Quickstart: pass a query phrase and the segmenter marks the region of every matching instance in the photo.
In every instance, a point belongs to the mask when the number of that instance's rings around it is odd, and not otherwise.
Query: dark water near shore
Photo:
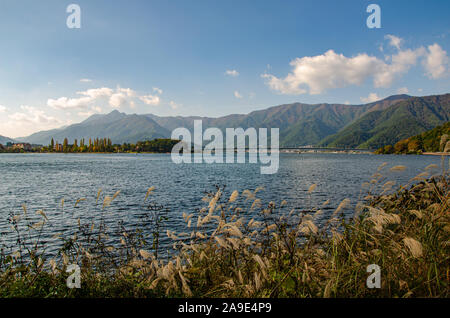
[[[78,217],[83,221],[104,218],[111,227],[116,226],[119,219],[129,228],[141,223],[141,217],[149,213],[143,200],[150,185],[156,188],[149,199],[169,209],[167,225],[170,229],[181,230],[185,224],[182,219],[182,212],[190,213],[206,205],[202,200],[205,191],[214,190],[214,185],[225,185],[229,193],[233,190],[253,190],[261,186],[265,189],[257,194],[263,203],[287,201],[289,208],[306,209],[330,200],[329,209],[324,212],[331,213],[344,198],[350,198],[353,204],[357,203],[362,183],[370,181],[370,177],[383,162],[388,162],[387,168],[400,164],[408,167],[402,172],[391,172],[385,169],[388,179],[402,185],[424,170],[427,165],[434,164],[440,166],[442,158],[435,156],[418,156],[327,154],[280,154],[280,167],[278,173],[271,175],[261,175],[259,164],[173,164],[169,154],[0,154],[0,241],[14,243],[14,237],[10,235],[8,219],[11,213],[22,214],[22,203],[28,207],[28,214],[40,221],[40,216],[35,214],[36,210],[43,209],[50,220],[44,238],[51,247],[53,241],[49,238],[55,233],[72,231],[76,226]],[[111,205],[102,212],[101,205],[104,195],[112,196],[118,190],[122,191]],[[318,186],[310,197],[306,191],[315,182]],[[102,195],[97,208],[95,204],[97,193],[101,187]],[[75,201],[80,198],[87,198],[75,207]],[[64,208],[60,207],[64,198]]]

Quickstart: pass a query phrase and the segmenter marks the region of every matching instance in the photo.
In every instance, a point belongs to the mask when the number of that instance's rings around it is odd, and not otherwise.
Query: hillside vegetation
[[[382,154],[420,154],[424,152],[450,152],[450,145],[446,146],[448,141],[450,138],[450,122],[448,122],[443,125],[433,128],[435,129],[430,130],[418,135],[398,141],[395,145],[387,145],[378,149],[375,153]]]
[[[399,141],[429,130],[450,120],[450,94],[443,95],[422,97],[414,97],[404,101],[399,102],[384,110],[379,110],[371,112],[363,116],[337,133],[323,140],[320,144],[325,146],[376,149],[388,145],[392,145]]]

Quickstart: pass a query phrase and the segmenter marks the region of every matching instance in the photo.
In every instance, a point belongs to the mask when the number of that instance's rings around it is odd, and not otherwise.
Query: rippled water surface
[[[205,191],[213,190],[215,185],[225,185],[228,192],[235,189],[241,192],[245,189],[253,190],[260,186],[264,187],[264,191],[257,193],[263,203],[287,201],[289,209],[294,208],[303,209],[320,204],[330,198],[329,213],[345,198],[350,198],[354,204],[360,194],[361,184],[370,180],[371,176],[383,162],[387,162],[389,167],[402,164],[407,167],[405,171],[393,173],[385,169],[389,180],[394,180],[401,185],[418,174],[427,166],[431,164],[440,165],[440,158],[435,156],[358,155],[346,154],[281,154],[279,172],[273,175],[261,175],[259,164],[189,164],[175,165],[168,154],[0,154],[0,226],[1,240],[12,242],[13,238],[8,236],[9,228],[8,219],[11,214],[18,214],[22,212],[22,204],[26,204],[29,215],[35,215],[36,210],[43,209],[48,217],[50,226],[44,236],[49,237],[55,233],[69,231],[76,225],[77,219],[90,220],[104,217],[112,227],[119,220],[123,220],[127,226],[132,227],[140,222],[142,216],[148,213],[143,201],[147,190],[151,185],[157,188],[150,197],[152,201],[169,209],[168,227],[178,231],[184,224],[181,216],[182,212],[190,213],[206,204],[201,201]],[[104,194],[111,196],[118,190],[122,191],[108,208],[102,211],[101,206]],[[318,186],[310,197],[307,192],[308,188],[314,183]],[[103,196],[96,207],[97,192],[101,188]],[[76,199],[87,198],[75,207]],[[60,206],[63,198],[65,207]]]

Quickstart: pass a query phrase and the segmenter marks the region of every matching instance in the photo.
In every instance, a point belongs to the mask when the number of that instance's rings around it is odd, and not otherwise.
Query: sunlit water
[[[11,214],[21,214],[23,203],[27,207],[28,215],[32,215],[37,221],[42,218],[35,211],[43,208],[49,220],[42,240],[48,243],[49,250],[55,247],[56,240],[50,238],[56,233],[71,233],[76,227],[78,218],[83,222],[104,218],[111,228],[116,227],[120,219],[128,229],[138,225],[149,212],[144,198],[148,188],[152,186],[156,188],[149,197],[149,201],[163,206],[168,209],[167,228],[177,231],[186,229],[182,216],[182,212],[191,213],[206,205],[202,200],[206,191],[213,191],[215,185],[226,186],[227,196],[233,190],[255,190],[258,186],[265,189],[257,194],[263,205],[273,201],[279,204],[283,200],[287,201],[286,212],[293,208],[301,210],[320,205],[329,198],[330,203],[324,210],[324,217],[330,214],[345,197],[351,199],[353,205],[359,200],[362,183],[370,181],[370,177],[383,162],[388,162],[387,169],[383,170],[389,180],[394,180],[399,184],[404,184],[431,164],[441,165],[441,158],[434,156],[412,156],[336,154],[281,154],[279,172],[272,175],[261,175],[259,164],[173,164],[169,154],[0,154],[0,241],[14,246],[15,236],[11,235],[9,220]],[[108,208],[102,209],[104,195],[112,196],[118,190],[122,191]],[[389,172],[388,168],[396,165],[403,165],[407,167],[403,172]],[[313,183],[318,185],[311,195],[306,192]],[[97,206],[96,199],[99,188],[102,193]],[[246,208],[252,203],[239,201]],[[80,202],[74,207],[76,199],[87,198]]]

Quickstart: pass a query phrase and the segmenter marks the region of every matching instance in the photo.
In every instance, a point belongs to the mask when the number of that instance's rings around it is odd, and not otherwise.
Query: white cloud
[[[54,121],[59,121],[57,118],[46,115],[43,111],[31,106],[23,105],[19,108],[23,111],[21,112],[16,112],[8,116],[10,118],[16,121],[25,122],[36,124],[48,123]]]
[[[61,97],[57,99],[51,99],[51,98],[47,100],[47,105],[53,108],[58,109],[81,109],[89,107],[91,103],[92,103],[99,98],[104,97],[108,97],[113,94],[113,90],[109,88],[104,87],[100,88],[94,89],[89,89],[85,91],[80,91],[76,94],[81,95],[85,97],[75,98]]]
[[[53,108],[63,110],[76,109],[80,109],[83,114],[85,115],[92,111],[93,104],[99,102],[103,99],[110,106],[114,108],[120,108],[126,105],[134,109],[136,106],[136,101],[141,101],[147,105],[157,106],[161,104],[161,99],[159,95],[163,93],[162,89],[155,87],[152,88],[155,94],[140,95],[134,90],[130,88],[122,88],[118,86],[115,90],[107,87],[95,88],[76,92],[76,94],[83,96],[74,98],[66,97],[62,97],[55,99],[47,99],[47,105]]]
[[[315,56],[308,56],[294,59],[290,63],[292,70],[285,78],[266,73],[262,75],[271,89],[283,94],[299,95],[308,93],[312,95],[319,94],[331,89],[363,84],[367,80],[372,79],[374,87],[390,87],[396,79],[405,74],[422,59],[424,59],[424,66],[430,78],[440,78],[445,74],[448,61],[446,53],[439,45],[435,44],[428,47],[428,52],[423,46],[416,49],[401,49],[402,39],[392,35],[385,36],[397,50],[396,54],[384,56],[384,60],[365,53],[361,53],[351,57],[347,57],[332,50],[329,50],[323,54]]]
[[[136,91],[132,90],[134,89],[128,88],[122,88],[118,87],[117,90],[118,92],[123,93],[128,97],[135,97],[137,95]]]
[[[54,129],[71,123],[71,120],[63,121],[57,118],[47,114],[43,111],[31,106],[22,105],[19,111],[9,115],[6,122],[2,123],[1,128],[4,135],[14,138],[28,135],[36,131]]]
[[[95,99],[102,97],[107,97],[112,95],[113,94],[113,90],[111,88],[103,87],[101,88],[89,89],[85,91],[76,92],[78,93],[76,94],[84,95],[92,98]]]
[[[133,89],[129,88],[123,88],[117,87],[116,92],[111,95],[109,99],[109,105],[113,107],[114,108],[119,108],[123,106],[127,103],[129,104],[132,109],[135,105],[133,99],[137,94]]]
[[[239,76],[239,72],[236,70],[226,70],[225,74],[229,76],[235,77]]]
[[[70,109],[85,109],[91,106],[95,102],[102,98],[108,98],[108,102],[110,106],[116,108],[120,108],[128,102],[133,106],[132,101],[137,95],[136,91],[130,88],[124,88],[118,87],[114,90],[106,87],[99,88],[89,89],[85,91],[80,91],[76,94],[84,96],[77,98],[61,97],[57,99],[48,99],[47,104],[49,106],[56,109],[61,109],[65,110]]]
[[[401,87],[403,88],[399,88],[397,91],[398,94],[408,94],[409,91],[407,87]]]
[[[112,95],[111,96],[109,100],[109,105],[115,108],[119,108],[125,104],[127,100],[127,96],[124,93],[120,92]]]
[[[379,65],[374,71],[373,78],[375,87],[390,87],[396,78],[408,72],[411,67],[417,64],[418,59],[425,54],[425,49],[422,47],[414,50],[409,49],[401,51],[401,49],[396,55],[388,56],[388,60],[392,60],[390,64],[380,61]]]
[[[238,91],[234,91],[234,96],[239,99],[242,99],[243,97]]]
[[[5,113],[7,109],[5,106],[1,105],[0,106],[0,113]]]
[[[49,106],[56,109],[66,109],[83,108],[87,108],[89,105],[93,100],[91,97],[73,98],[61,97],[57,99],[48,99],[47,104]]]
[[[92,80],[87,78],[82,78],[84,79],[80,79],[80,83],[81,82],[85,83],[92,82]]]
[[[333,50],[329,50],[325,54],[311,57],[297,58],[290,63],[294,70],[284,78],[278,78],[274,75],[266,74],[261,75],[267,80],[267,83],[271,89],[278,91],[283,94],[294,94],[294,95],[307,93],[314,94],[319,94],[329,89],[361,84],[375,72],[383,63],[375,57],[369,56],[366,54],[360,54],[354,57],[348,58],[341,54],[336,54]]]
[[[143,102],[148,105],[154,106],[158,106],[160,103],[160,97],[156,95],[147,95],[143,96],[140,96],[139,99]]]
[[[153,87],[153,91],[160,95],[163,94],[163,93],[162,89],[161,89],[157,87]]]
[[[152,95],[152,94],[145,95],[143,96],[139,96],[139,99],[147,105],[156,106],[160,105],[161,100],[160,98],[157,94],[159,94],[160,96],[163,92],[162,89],[161,89],[157,87],[153,87],[153,90],[156,94]]]
[[[380,98],[376,93],[371,93],[367,96],[369,97],[362,97],[360,98],[362,102],[367,103],[375,102],[376,101],[381,100],[381,96]]]
[[[389,40],[389,44],[394,47],[398,50],[400,50],[401,43],[404,41],[402,39],[396,36],[388,34],[388,35],[385,36],[385,39]]]
[[[445,50],[442,49],[439,45],[435,43],[435,44],[428,46],[428,53],[426,57],[423,62],[424,67],[426,71],[427,76],[432,79],[436,79],[441,78],[445,76],[447,72],[447,67],[449,63],[449,59]]]
[[[178,104],[173,101],[170,101],[169,104],[170,107],[175,110],[182,106],[182,104]]]

